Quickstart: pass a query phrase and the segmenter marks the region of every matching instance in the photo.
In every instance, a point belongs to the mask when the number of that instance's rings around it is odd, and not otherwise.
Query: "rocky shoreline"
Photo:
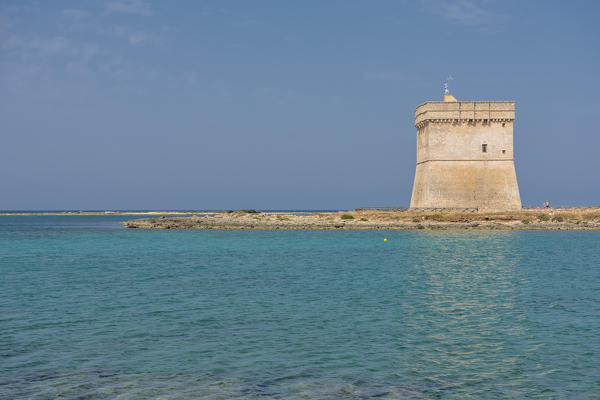
[[[361,229],[434,230],[600,230],[600,210],[595,208],[583,209],[537,210],[528,210],[504,212],[451,211],[443,212],[419,211],[369,211],[359,210],[343,212],[308,213],[252,212],[243,211],[199,214],[188,217],[160,217],[135,219],[122,223],[127,228],[156,229],[250,229],[273,230],[280,229],[295,230],[331,230],[348,229],[357,230]]]

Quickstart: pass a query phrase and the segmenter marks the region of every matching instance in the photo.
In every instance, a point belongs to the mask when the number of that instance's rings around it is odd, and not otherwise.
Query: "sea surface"
[[[600,398],[600,232],[554,231],[318,231],[124,230],[119,223],[130,216],[0,216],[0,399],[62,399],[319,398],[484,399],[529,398],[592,399]]]

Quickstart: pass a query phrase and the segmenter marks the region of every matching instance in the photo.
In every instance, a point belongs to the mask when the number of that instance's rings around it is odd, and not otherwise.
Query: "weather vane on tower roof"
[[[453,80],[452,76],[448,76],[444,84],[444,90],[443,101],[446,102],[457,102],[456,98],[450,94],[449,87],[448,89],[449,81]]]
[[[452,76],[448,76],[445,83],[444,84],[444,95],[448,95],[449,94],[448,83],[449,81],[453,80],[453,78]]]

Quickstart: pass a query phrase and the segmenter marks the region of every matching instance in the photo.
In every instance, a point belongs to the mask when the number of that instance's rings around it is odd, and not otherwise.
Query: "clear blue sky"
[[[518,108],[515,129],[516,167],[523,205],[539,205],[546,199],[554,205],[600,205],[600,74],[600,1],[478,1],[472,0],[382,1],[185,1],[112,0],[101,1],[0,1],[0,209],[220,209],[237,208],[288,209],[324,209],[409,204],[415,165],[414,108],[424,101],[441,99],[443,81],[450,74],[452,93],[460,100],[515,100]]]

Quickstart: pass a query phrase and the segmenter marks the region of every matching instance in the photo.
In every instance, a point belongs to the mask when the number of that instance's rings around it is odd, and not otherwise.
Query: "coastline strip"
[[[353,211],[339,212],[292,213],[286,212],[242,212],[210,213],[181,217],[169,217],[141,218],[123,222],[125,228],[155,229],[236,229],[275,230],[279,229],[296,230],[335,230],[339,229],[368,230],[394,229],[399,230],[448,230],[452,229],[469,230],[600,230],[600,209],[594,208],[580,209],[500,211],[419,211],[415,210],[389,211],[357,209]]]

